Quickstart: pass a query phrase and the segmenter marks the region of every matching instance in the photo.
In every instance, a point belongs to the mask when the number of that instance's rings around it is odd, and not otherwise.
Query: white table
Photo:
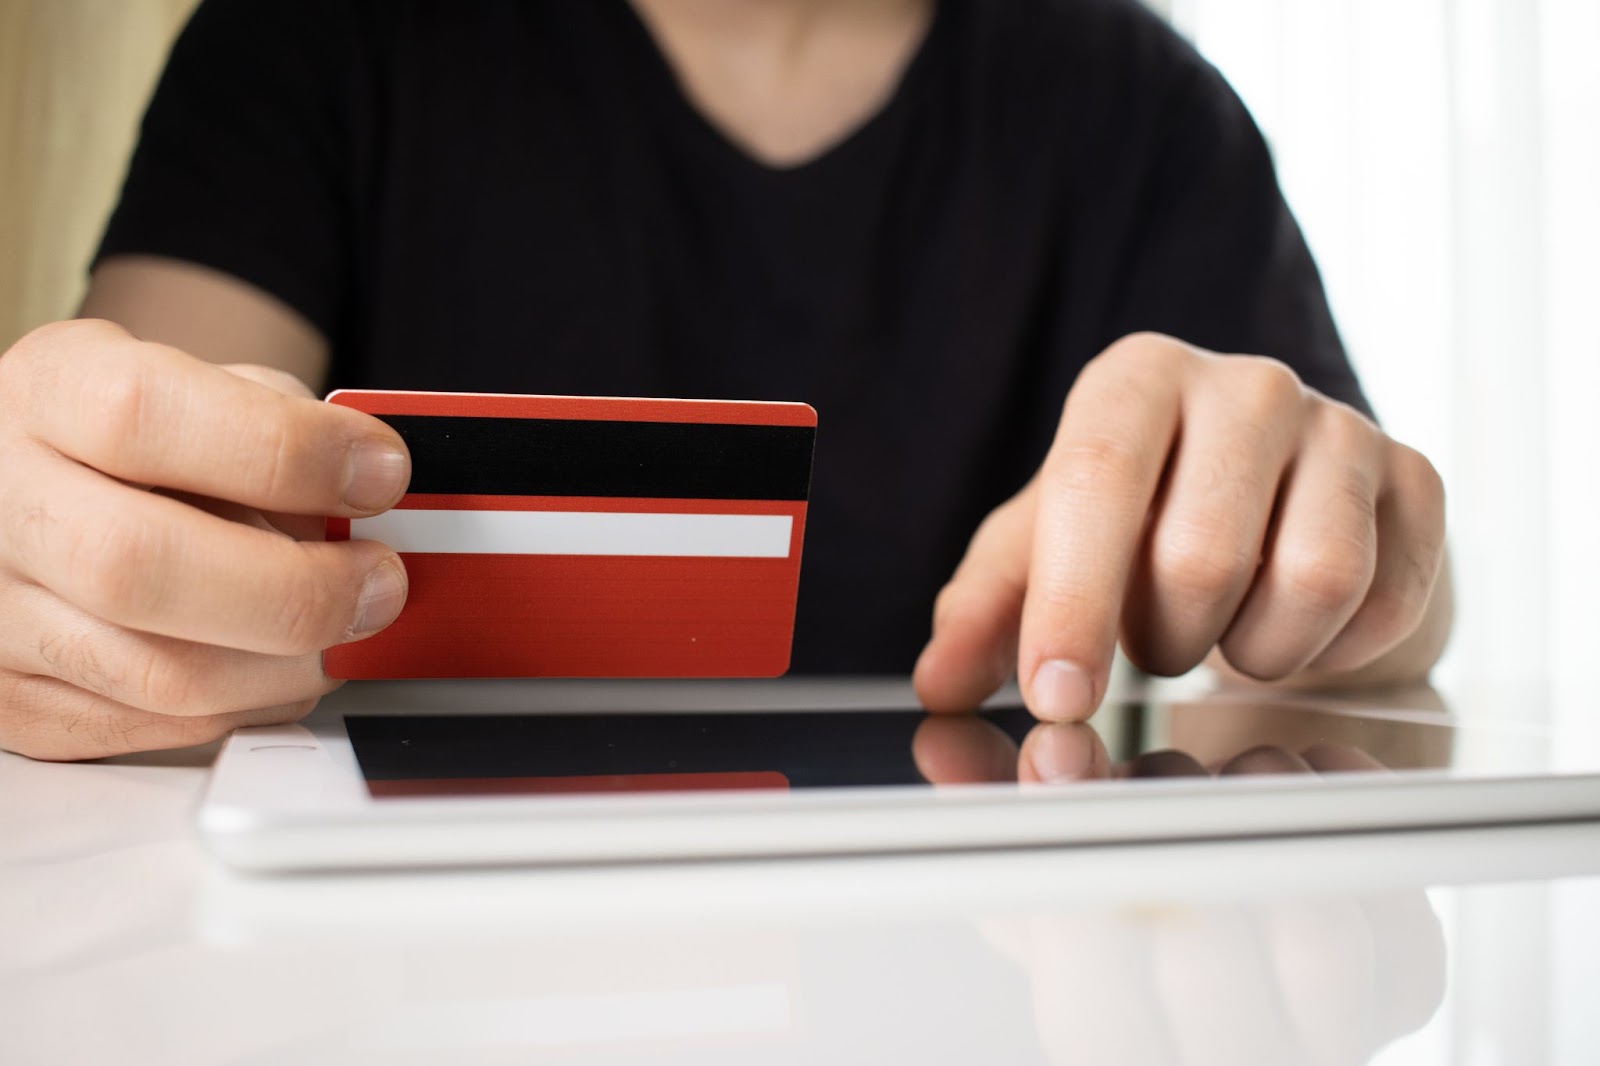
[[[1600,1064],[1600,824],[969,855],[253,879],[215,866],[194,841],[190,820],[213,749],[75,765],[43,765],[0,753],[0,1063],[138,1066],[237,1063],[917,1063],[1440,1064]]]

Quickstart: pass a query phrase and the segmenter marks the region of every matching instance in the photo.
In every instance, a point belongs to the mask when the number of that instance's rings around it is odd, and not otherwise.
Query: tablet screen
[[[501,794],[552,794],[821,789],[1039,780],[1034,766],[1047,749],[1072,779],[1130,779],[1239,773],[1370,771],[1446,767],[1451,762],[1453,728],[1441,723],[1347,716],[1294,707],[1205,703],[1163,705],[1127,704],[1102,708],[1090,726],[1042,726],[1021,706],[1001,707],[978,715],[936,716],[905,710],[539,714],[350,715],[344,721],[369,792],[375,798]]]

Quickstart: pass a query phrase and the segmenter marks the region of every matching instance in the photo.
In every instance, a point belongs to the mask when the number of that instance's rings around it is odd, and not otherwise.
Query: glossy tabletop
[[[950,854],[419,873],[243,877],[217,866],[196,843],[191,820],[213,749],[50,766],[0,753],[0,1064],[199,1064],[242,1063],[853,1063],[1494,1064],[1600,1064],[1600,823]]]

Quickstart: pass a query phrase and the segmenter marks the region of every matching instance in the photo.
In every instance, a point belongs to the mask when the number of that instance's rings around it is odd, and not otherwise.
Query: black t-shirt
[[[793,666],[800,671],[906,671],[928,635],[931,603],[982,516],[1024,484],[1047,450],[1068,388],[1087,359],[1130,331],[1159,330],[1216,350],[1276,355],[1321,391],[1364,408],[1303,240],[1280,195],[1264,140],[1221,77],[1136,0],[945,0],[889,103],[839,144],[792,170],[764,166],[738,150],[694,109],[627,0],[206,0],[177,44],[155,97],[100,256],[143,252],[203,263],[250,282],[295,307],[332,341],[334,385],[386,388],[804,400],[820,415]]]

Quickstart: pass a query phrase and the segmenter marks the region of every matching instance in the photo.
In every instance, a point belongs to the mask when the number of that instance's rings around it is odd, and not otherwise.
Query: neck
[[[917,0],[628,0],[654,26],[670,26],[678,32],[700,34],[748,45],[782,46],[803,43],[808,36],[832,26],[850,23],[861,25],[895,21],[904,17],[906,10],[929,6]]]
[[[884,105],[925,34],[933,12],[934,0],[630,0],[677,76],[686,96],[714,126],[754,157],[773,166],[790,166],[806,161],[839,140]]]

